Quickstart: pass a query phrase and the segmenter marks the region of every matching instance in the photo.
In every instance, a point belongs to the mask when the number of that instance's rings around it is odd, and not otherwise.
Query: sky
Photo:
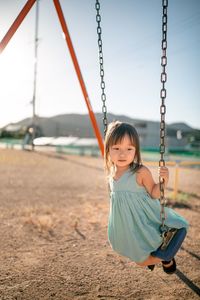
[[[162,8],[162,0],[101,0],[101,18],[105,80],[105,90],[107,101],[107,112],[123,115],[138,119],[142,119],[160,121],[160,94],[161,84],[160,79],[161,67],[160,63],[162,34],[161,30]],[[168,14],[167,75],[166,122],[170,124],[176,122],[184,122],[192,127],[200,129],[200,78],[199,74],[200,66],[200,0],[168,0]],[[36,108],[36,114],[43,117],[72,113],[87,114],[87,108],[85,102],[62,31],[53,2],[53,0],[39,0],[39,37],[37,69]],[[35,5],[34,5],[9,43],[0,56],[0,128],[11,122],[16,122],[33,115],[31,102],[33,97],[35,15]],[[100,82],[96,21],[95,0],[60,0],[61,5],[91,103],[94,112],[101,112],[102,108]],[[2,39],[25,4],[26,0],[0,0],[0,41]]]

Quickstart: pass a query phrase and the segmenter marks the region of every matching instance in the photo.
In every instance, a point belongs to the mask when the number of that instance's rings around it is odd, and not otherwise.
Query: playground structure
[[[176,162],[166,162],[166,165],[170,164],[176,168],[176,173],[175,180],[176,178],[178,183],[178,178],[179,166],[183,163],[184,166],[184,162],[181,162],[180,164]],[[119,268],[122,268],[122,274],[121,278],[123,279],[124,278],[124,274],[127,269],[124,267],[127,267],[126,263],[120,261],[119,265],[122,266]],[[113,265],[113,262],[112,257],[108,252],[107,256],[105,255],[104,257],[108,257],[105,259],[107,259],[106,268],[110,267],[109,266],[109,262],[111,261]],[[83,248],[83,252],[81,256],[82,257],[85,259],[86,257],[84,256],[86,252],[85,249],[85,245],[83,244],[81,248],[80,246],[81,251]],[[96,285],[95,288],[95,290],[101,290],[104,285],[102,283],[101,287],[100,285]],[[168,285],[167,287],[165,295],[165,296],[169,294],[166,293],[170,292],[169,287]],[[62,250],[64,249],[60,247],[58,250],[58,243],[57,246],[57,250],[56,248],[57,253]],[[144,279],[145,275],[146,274],[142,275],[142,285],[144,285]],[[91,207],[94,208],[94,199],[92,199]],[[102,265],[102,259],[101,261],[101,266],[96,266],[97,270],[98,268],[100,269]],[[92,255],[95,253],[92,253],[90,257],[92,258],[96,256],[97,255]],[[84,208],[83,210],[79,210],[81,211],[81,215],[84,214]],[[59,276],[59,281],[64,278],[64,277]],[[159,288],[163,284],[164,280],[160,283]],[[29,253],[26,248],[24,252],[29,254]],[[34,283],[34,279],[30,285],[31,287]],[[98,248],[99,248],[99,244],[98,243],[97,253],[99,253]],[[88,220],[87,215],[84,219],[84,220]],[[97,201],[97,205],[99,205],[99,198]],[[76,228],[78,233],[77,225],[78,226],[76,223],[75,230]],[[62,255],[62,266],[63,264],[63,253]],[[28,284],[24,289],[25,291],[28,287]],[[38,251],[42,245],[39,246],[37,250]],[[23,252],[19,254],[21,255],[19,256],[23,256]],[[99,274],[97,283],[99,284]],[[160,288],[160,289],[156,289],[156,287],[154,290],[163,290]],[[83,277],[86,279],[88,275],[89,274],[86,274],[87,276]],[[38,285],[35,289],[36,292],[38,288]],[[84,235],[82,235],[82,239],[84,240]],[[90,239],[88,239],[87,242],[89,245],[88,240],[90,243]],[[46,243],[45,245],[46,249],[48,246]],[[112,273],[116,275],[116,273],[114,273],[114,268]],[[149,293],[153,292],[152,291],[150,288],[149,290],[150,291]],[[178,187],[177,186],[176,191],[178,191]],[[179,276],[180,276],[180,271],[178,272]],[[193,250],[190,245],[190,251],[191,249]],[[51,265],[55,265],[55,260],[54,263]],[[72,255],[68,257],[73,257],[73,255]],[[157,165],[158,164],[154,162],[154,164],[155,164]],[[110,278],[110,276],[108,279],[109,282]],[[133,286],[134,285],[131,285],[131,289]],[[77,257],[74,258],[77,260]],[[114,267],[115,267],[116,270],[116,264]],[[142,290],[143,293],[143,287],[141,290]],[[29,1],[26,3],[30,2],[32,1]],[[191,162],[188,163],[188,164],[189,165]],[[88,189],[87,187],[87,191],[88,193]],[[91,231],[90,229],[90,233],[91,235]],[[28,256],[26,253],[26,257]],[[50,254],[50,258],[51,260],[51,256]],[[46,270],[45,268],[45,272],[46,274]],[[52,285],[56,283],[54,281],[54,283]],[[182,292],[183,293],[184,293],[183,289]],[[146,295],[147,296],[146,294],[144,297],[144,299]],[[56,1],[56,2],[60,3],[57,1]],[[8,173],[11,174],[11,173],[12,172]],[[34,182],[33,179],[32,182]],[[10,202],[8,201],[7,201],[8,203]],[[93,240],[96,241],[96,239]],[[69,263],[69,261],[66,262]],[[130,268],[131,270],[133,269],[131,268]],[[69,278],[69,277],[70,276],[66,277]],[[81,278],[79,277],[78,277],[79,279]],[[91,279],[94,280],[94,278]],[[189,282],[189,281],[190,280],[186,281]],[[127,280],[126,284],[128,282]],[[20,163],[21,165],[21,160]],[[56,197],[57,199],[57,194]],[[96,237],[96,232],[95,235]],[[36,245],[38,246],[37,243]],[[66,253],[66,248],[65,251]],[[49,261],[49,256],[48,259]],[[62,275],[63,276],[64,272]],[[105,272],[104,275],[105,277]],[[138,281],[137,284],[138,286]],[[22,292],[22,287],[21,290]],[[161,150],[163,150],[162,148]],[[186,161],[185,163],[187,163]],[[48,177],[47,175],[46,177]],[[70,177],[69,175],[68,177]],[[50,196],[49,198],[51,198]],[[72,246],[71,248],[73,248]],[[95,265],[94,263],[93,265]],[[72,270],[74,270],[73,268]],[[55,4],[55,1],[54,2]],[[90,105],[90,102],[89,103]],[[85,173],[84,174],[85,176]],[[27,177],[28,179],[28,176]],[[88,202],[88,199],[87,200]],[[101,214],[101,211],[100,212]],[[96,218],[97,220],[97,217]],[[101,239],[101,236],[100,237]],[[192,240],[193,242],[193,239]],[[74,244],[74,241],[73,242]],[[68,252],[68,249],[67,250]],[[73,275],[74,277],[74,274]],[[49,277],[50,279],[50,276]],[[130,276],[129,277],[130,279]],[[157,279],[158,281],[158,278]],[[26,283],[27,285],[27,282]],[[195,289],[195,286],[194,287]],[[177,287],[176,288],[177,290]]]
[[[161,218],[160,232],[163,239],[163,243],[160,248],[153,252],[153,255],[167,261],[172,259],[176,254],[180,247],[186,235],[186,229],[183,228],[179,229],[173,229],[173,235],[172,233],[172,229],[168,228],[165,223],[166,217],[164,209],[165,205],[164,184],[164,180],[160,176],[159,180],[160,186],[160,202],[161,210],[160,214]],[[161,100],[160,111],[160,154],[159,167],[164,167],[166,164],[164,159],[165,149],[165,121],[166,107],[165,103],[166,95],[166,91],[165,84],[167,80],[166,68],[167,62],[167,57],[166,53],[167,49],[167,15],[168,1],[164,0],[162,2],[163,13],[162,18],[162,48],[161,65],[162,69],[161,76],[161,85],[160,96]],[[59,0],[53,0],[63,32],[64,32],[65,38],[74,66],[82,91],[88,110],[91,122],[95,132],[102,155],[103,155],[104,150],[102,138],[94,115],[84,81],[80,69],[72,43]],[[103,58],[101,32],[101,27],[100,23],[101,19],[100,12],[100,4],[98,0],[96,0],[96,7],[97,15],[96,20],[98,25],[97,28],[99,52],[100,72],[103,107],[104,135],[106,134],[107,126],[107,110],[105,102],[106,98],[104,90],[105,88],[104,77]],[[0,51],[2,52],[33,5],[37,0],[28,0],[24,7],[1,42],[0,47]]]
[[[88,111],[91,122],[98,142],[100,150],[103,156],[104,148],[103,141],[91,104],[81,71],[75,52],[64,16],[59,0],[53,0],[54,4],[60,23],[65,38],[73,63],[77,76],[85,101]],[[37,0],[28,0],[15,20],[5,35],[0,43],[0,53],[2,53],[13,36],[27,15],[30,10],[33,6]],[[34,105],[34,96],[36,95],[33,95],[33,119],[34,117],[35,112]],[[36,30],[37,32],[37,27]]]

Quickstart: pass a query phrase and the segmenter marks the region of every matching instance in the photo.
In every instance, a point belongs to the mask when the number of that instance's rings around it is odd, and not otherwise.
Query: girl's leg
[[[145,266],[158,264],[162,261],[161,259],[150,255],[145,261],[137,263],[139,262],[137,262],[135,263],[141,266]]]

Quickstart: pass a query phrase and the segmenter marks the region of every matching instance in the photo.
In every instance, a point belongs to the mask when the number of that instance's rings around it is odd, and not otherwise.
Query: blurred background
[[[36,3],[32,8],[0,56],[1,105],[0,118],[1,137],[12,137],[23,138],[32,125],[33,103],[34,98],[37,132],[35,137],[66,137],[73,136],[81,138],[94,138],[95,136],[89,120],[87,108],[62,31],[53,1],[39,0],[38,5],[38,14],[36,19]],[[135,125],[140,133],[142,146],[146,149],[158,149],[159,139],[160,99],[161,84],[160,79],[161,67],[160,63],[162,32],[162,6],[160,0],[148,0],[136,1],[128,0],[124,1],[101,1],[101,19],[107,104],[109,121],[120,119],[129,121]],[[175,0],[169,2],[168,8],[167,81],[166,117],[168,141],[168,148],[175,150],[190,150],[198,152],[200,135],[199,111],[200,101],[199,76],[200,60],[198,51],[200,44],[199,32],[200,26],[200,2],[196,0]],[[102,104],[101,99],[95,4],[93,0],[60,1],[90,100],[101,132],[103,131],[101,110]],[[2,39],[27,1],[0,1],[1,20],[0,37]],[[39,140],[36,144],[49,144],[49,139]],[[37,76],[35,76],[35,65],[37,65]],[[37,57],[35,57],[35,49],[37,45]],[[69,143],[62,140],[62,144]],[[34,88],[34,79],[37,85]]]

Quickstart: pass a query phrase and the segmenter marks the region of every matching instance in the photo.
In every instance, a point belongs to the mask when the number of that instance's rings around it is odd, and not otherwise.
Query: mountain
[[[172,129],[179,130],[180,130],[184,132],[192,132],[190,131],[194,128],[192,128],[188,125],[185,123],[181,122],[179,123],[173,123],[168,126]]]
[[[91,138],[95,137],[94,131],[91,124],[90,119],[88,114],[65,114],[49,117],[36,117],[36,125],[40,127],[43,136],[74,136],[84,138]],[[124,115],[117,115],[109,113],[107,116],[109,122],[116,120],[127,122],[133,124],[137,128],[145,128],[150,127],[159,129],[159,122],[154,121],[150,121],[139,119],[135,119],[128,117]],[[193,132],[195,129],[191,127],[184,123],[175,123],[166,126],[168,131],[174,134],[179,130],[186,133]],[[27,118],[25,119],[13,124],[9,124],[1,129],[4,130],[11,128],[15,128],[19,131],[19,127],[26,128],[31,125],[31,118]],[[103,113],[96,113],[95,115],[99,128],[103,136]],[[200,132],[199,130],[196,131]]]
[[[95,134],[88,114],[64,114],[46,118],[37,116],[35,120],[35,137],[43,136],[46,137],[67,137],[90,138],[95,138]],[[167,133],[166,146],[168,149],[178,151],[194,149],[199,151],[200,147],[200,130],[193,128],[182,122],[180,123],[166,124]],[[116,115],[108,113],[107,117],[109,123],[117,120],[129,123],[135,126],[140,137],[141,147],[144,149],[159,149],[160,141],[160,122],[131,118],[124,115]],[[0,130],[0,137],[21,138],[25,138],[27,130],[32,130],[33,125],[31,124],[32,118],[28,118],[13,124],[9,124]],[[95,116],[103,138],[103,113],[96,113]]]

